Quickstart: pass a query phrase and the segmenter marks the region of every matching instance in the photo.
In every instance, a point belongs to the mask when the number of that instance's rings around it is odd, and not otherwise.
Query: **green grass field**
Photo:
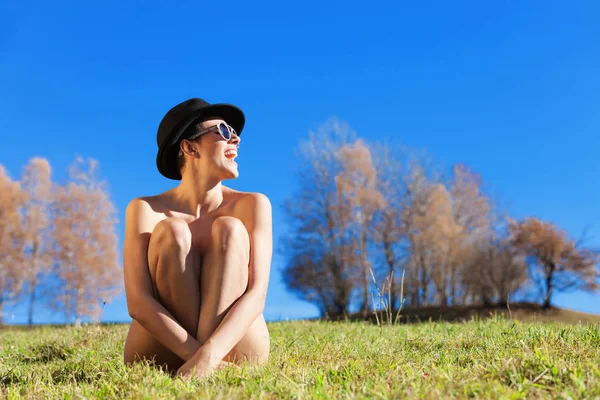
[[[268,365],[261,367],[222,370],[203,381],[187,382],[173,378],[146,365],[128,368],[122,364],[122,349],[127,326],[121,325],[66,328],[7,329],[0,332],[0,389],[3,398],[198,398],[424,398],[600,398],[600,324],[529,323],[493,318],[462,323],[431,322],[381,327],[367,322],[337,322],[307,321],[271,323],[272,355]]]

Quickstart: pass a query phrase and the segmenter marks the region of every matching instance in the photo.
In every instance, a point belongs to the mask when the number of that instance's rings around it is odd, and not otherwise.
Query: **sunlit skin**
[[[191,141],[183,140],[180,145],[186,159],[180,184],[169,191],[153,196],[140,197],[131,201],[126,210],[124,250],[124,275],[128,309],[133,320],[125,342],[124,360],[129,365],[144,358],[151,359],[171,373],[177,373],[186,378],[193,375],[201,377],[227,364],[244,362],[263,363],[267,361],[270,349],[269,333],[263,315],[272,255],[272,228],[271,205],[267,197],[259,193],[238,192],[223,185],[222,180],[237,178],[239,174],[235,159],[240,139],[233,135],[228,142],[215,130]],[[201,123],[200,129],[212,127],[222,120],[212,119]]]

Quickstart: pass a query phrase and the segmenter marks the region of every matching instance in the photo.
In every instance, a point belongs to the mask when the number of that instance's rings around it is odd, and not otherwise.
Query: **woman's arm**
[[[250,258],[248,274],[248,289],[234,304],[224,317],[220,324],[199,351],[209,354],[211,359],[222,360],[246,333],[251,324],[258,318],[264,308],[269,280],[272,252],[272,214],[271,205],[267,197],[261,194],[254,193],[246,195],[237,206],[239,211],[238,215],[248,231],[250,240]]]
[[[197,352],[202,345],[180,325],[169,311],[154,298],[147,257],[150,236],[153,228],[151,214],[152,210],[146,201],[139,199],[134,199],[127,206],[125,218],[125,233],[123,253],[123,263],[125,291],[129,315],[138,322],[163,345],[185,361]]]

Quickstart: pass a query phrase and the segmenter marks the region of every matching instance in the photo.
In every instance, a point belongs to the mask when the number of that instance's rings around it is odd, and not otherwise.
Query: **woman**
[[[164,117],[159,126],[157,137],[158,148],[157,165],[159,172],[166,177],[180,181],[179,186],[158,195],[135,198],[126,208],[124,250],[124,277],[128,309],[132,320],[125,344],[124,359],[129,365],[143,359],[151,359],[168,371],[185,377],[204,376],[223,365],[245,361],[264,363],[268,358],[270,347],[269,333],[262,313],[264,306],[269,278],[272,249],[271,204],[263,194],[236,191],[222,185],[222,181],[238,177],[238,166],[235,162],[246,117],[239,108],[226,104],[211,104],[195,97],[175,106]]]

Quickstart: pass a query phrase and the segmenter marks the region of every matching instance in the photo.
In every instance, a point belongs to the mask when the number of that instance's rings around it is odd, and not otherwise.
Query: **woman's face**
[[[230,139],[226,140],[218,131],[217,124],[225,122],[220,119],[211,119],[201,123],[200,129],[204,129],[215,128],[199,137],[196,146],[199,157],[196,160],[199,164],[200,171],[206,172],[211,175],[215,175],[219,180],[232,179],[239,177],[238,166],[234,159],[237,157],[240,140],[237,135],[231,135]]]

